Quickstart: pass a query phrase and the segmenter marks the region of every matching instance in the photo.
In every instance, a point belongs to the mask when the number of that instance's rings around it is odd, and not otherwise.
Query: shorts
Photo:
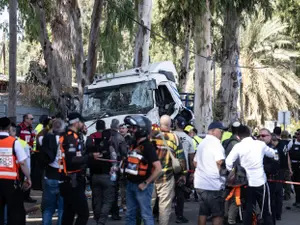
[[[199,205],[200,203],[199,212],[199,216],[207,216],[218,217],[222,217],[224,216],[225,208],[225,192],[224,190],[216,191],[211,191],[207,190],[197,189],[197,192],[199,196]]]

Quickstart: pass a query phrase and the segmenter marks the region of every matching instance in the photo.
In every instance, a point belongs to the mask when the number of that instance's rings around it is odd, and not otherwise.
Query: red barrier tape
[[[285,181],[279,180],[268,180],[268,182],[284,183],[287,184],[300,185],[300,182]]]

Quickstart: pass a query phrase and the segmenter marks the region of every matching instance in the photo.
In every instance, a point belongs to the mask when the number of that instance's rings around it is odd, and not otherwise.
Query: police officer
[[[19,225],[25,225],[25,211],[23,201],[23,196],[19,180],[19,166],[27,179],[23,186],[24,189],[29,189],[31,186],[31,180],[29,170],[27,166],[25,161],[27,156],[19,141],[15,137],[9,136],[10,124],[11,124],[10,120],[6,117],[2,117],[0,120],[0,220],[1,218],[0,224],[4,223],[3,219],[4,217],[4,206],[7,205],[8,220],[8,224]]]
[[[293,181],[296,182],[300,182],[300,129],[298,129],[295,134],[295,139],[289,142],[288,146],[289,154],[291,160],[293,173]],[[294,188],[295,188],[296,200],[294,204],[295,207],[300,208],[300,187],[299,185],[295,185]]]
[[[79,132],[83,129],[84,125],[84,121],[82,117],[79,113],[74,112],[69,114],[68,118],[69,122],[69,126],[65,134],[60,137],[60,150],[61,154],[59,162],[60,166],[60,171],[64,176],[63,182],[60,187],[61,194],[64,200],[64,210],[63,214],[62,225],[72,225],[76,214],[78,216],[74,225],[84,225],[88,222],[89,212],[87,201],[85,194],[85,166],[88,160],[88,155],[83,155],[83,143],[79,137]]]
[[[267,176],[268,180],[281,180],[284,178],[283,177],[280,172],[280,162],[278,150],[277,145],[275,148],[272,144],[272,141],[276,141],[277,137],[276,138],[276,134],[271,134],[271,132],[267,129],[264,128],[260,130],[259,135],[259,139],[264,142],[270,147],[274,149],[275,154],[274,158],[265,157],[263,163],[264,161],[264,169]],[[268,183],[270,191],[271,207],[273,222],[274,225],[276,224],[276,219],[279,220],[281,219],[281,212],[283,197],[282,190],[283,192],[283,188],[282,183],[269,181]]]

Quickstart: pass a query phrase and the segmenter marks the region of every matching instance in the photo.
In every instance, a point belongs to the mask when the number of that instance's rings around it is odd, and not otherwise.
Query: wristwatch
[[[148,185],[148,182],[146,181],[144,181],[143,184]]]

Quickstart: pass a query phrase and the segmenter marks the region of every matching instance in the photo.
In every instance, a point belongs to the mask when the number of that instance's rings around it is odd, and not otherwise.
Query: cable
[[[160,34],[154,31],[143,24],[134,18],[132,17],[123,10],[118,7],[116,3],[112,2],[111,0],[107,0],[107,2],[114,6],[115,8],[116,9],[122,13],[128,18],[134,22],[150,32],[152,34],[159,37],[169,43],[173,45],[182,48],[184,51],[185,49],[185,44],[181,43],[180,44],[172,41]],[[262,67],[241,66],[240,66],[229,64],[222,64],[220,65],[225,66],[227,65],[229,67],[247,69],[264,69],[269,68],[268,66]],[[206,57],[206,56],[201,55],[190,49],[188,49],[189,52],[202,58],[215,62],[212,58],[211,56]]]

